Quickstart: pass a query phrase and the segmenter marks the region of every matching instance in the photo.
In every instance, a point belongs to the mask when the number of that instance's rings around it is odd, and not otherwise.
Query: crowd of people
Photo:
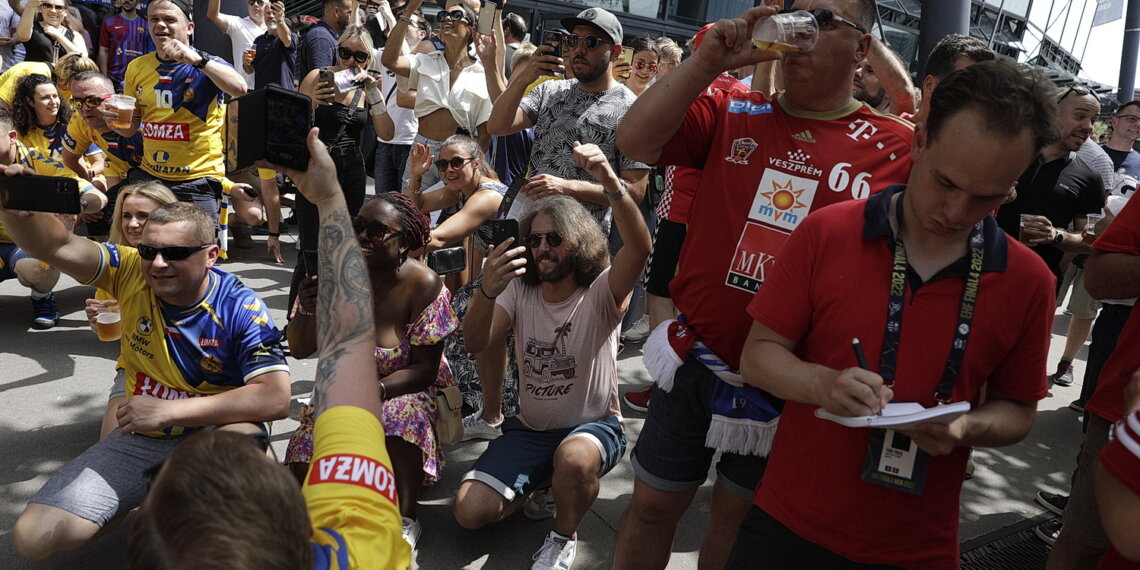
[[[226,14],[210,0],[206,16],[233,44],[227,59],[195,47],[192,5],[182,0],[124,0],[102,21],[95,44],[63,0],[28,0],[0,18],[12,37],[0,39],[0,160],[8,177],[31,173],[72,178],[82,193],[78,216],[0,210],[0,276],[30,288],[33,328],[50,330],[61,318],[53,292],[62,272],[94,290],[83,310],[101,340],[121,343],[98,441],[51,477],[18,517],[11,536],[18,555],[35,562],[84,546],[135,508],[128,548],[132,567],[406,568],[424,531],[416,512],[420,489],[441,479],[449,445],[459,440],[491,440],[454,492],[453,513],[460,527],[477,530],[521,511],[532,520],[554,519],[532,568],[569,570],[575,561],[579,527],[598,495],[601,479],[628,456],[635,480],[617,532],[615,568],[665,568],[677,527],[718,456],[708,529],[700,548],[701,568],[958,568],[958,495],[970,469],[970,448],[1011,445],[1026,437],[1051,386],[1073,384],[1072,360],[1092,331],[1081,397],[1070,406],[1085,413],[1086,430],[1069,497],[1041,492],[1038,501],[1063,517],[1036,530],[1053,547],[1049,568],[1140,568],[1140,350],[1140,318],[1130,318],[1140,282],[1140,205],[1127,205],[1140,177],[1140,100],[1118,106],[1104,144],[1092,140],[1101,100],[1079,84],[1058,89],[1041,74],[1001,60],[979,40],[952,34],[937,44],[917,85],[900,57],[872,35],[874,0],[796,0],[819,30],[812,49],[785,53],[754,47],[751,30],[781,12],[778,0],[706,26],[687,42],[627,36],[614,13],[590,7],[540,34],[516,13],[497,13],[487,27],[478,0],[449,0],[429,19],[420,0],[323,0],[321,19],[306,25],[286,16],[283,2],[249,0],[247,15]],[[222,131],[229,100],[269,85],[299,92],[311,101],[307,170],[265,162],[227,172]],[[264,233],[268,258],[284,264],[283,233],[297,237],[285,325],[279,329],[265,301],[224,268],[229,246],[249,248],[251,229]],[[271,421],[289,416],[289,357],[318,359],[315,387],[280,461],[267,454]],[[652,386],[619,394],[617,358],[627,343],[642,342]],[[1072,316],[1061,361],[1047,371],[1052,316],[1067,297]],[[889,422],[900,410],[969,404],[943,421]],[[622,406],[647,414],[637,439],[628,438]],[[849,417],[877,419],[880,429],[848,427]],[[221,542],[211,528],[242,528]],[[884,525],[864,524],[871,504]]]

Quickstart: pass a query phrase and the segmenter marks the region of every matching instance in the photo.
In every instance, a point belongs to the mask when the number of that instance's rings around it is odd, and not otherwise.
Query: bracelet
[[[203,69],[211,60],[208,54],[200,50],[196,50],[198,55],[202,58],[198,63],[191,64],[193,68],[198,69]]]
[[[268,231],[268,237],[280,238],[280,233],[278,232],[274,232],[270,231],[269,233]]]
[[[298,304],[297,313],[297,314],[305,316],[312,316],[316,313],[315,312],[306,310],[303,306],[299,305]]]
[[[386,400],[386,387],[383,381],[382,380],[379,384],[381,391],[381,400],[382,402]]]
[[[491,296],[487,294],[483,288],[483,284],[484,283],[480,282],[479,289],[480,292],[483,296],[489,300],[493,300],[498,296]]]

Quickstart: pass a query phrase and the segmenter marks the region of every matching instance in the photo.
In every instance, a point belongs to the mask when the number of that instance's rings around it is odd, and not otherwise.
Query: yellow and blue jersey
[[[172,306],[158,298],[144,278],[141,258],[135,248],[107,243],[99,243],[101,258],[97,273],[86,283],[103,289],[119,301],[122,318],[121,362],[125,370],[127,397],[144,395],[165,399],[179,399],[211,395],[240,387],[259,375],[289,370],[279,343],[280,335],[263,301],[230,273],[214,268],[208,273],[209,285],[201,299],[186,307]],[[194,431],[191,427],[174,425],[143,435],[156,436],[182,435]]]
[[[128,65],[124,85],[124,93],[136,97],[141,114],[140,130],[143,140],[142,167],[158,178],[170,181],[185,181],[207,176],[220,179],[224,175],[223,152],[223,132],[224,116],[223,93],[204,72],[187,64],[160,59],[155,51],[135,59]],[[224,60],[214,56],[208,56],[216,63],[229,66]]]
[[[404,569],[410,566],[411,551],[401,534],[402,528],[394,476],[384,442],[385,432],[378,419],[368,411],[354,406],[337,406],[323,412],[315,421],[313,459],[302,488],[313,529],[310,540],[314,556],[313,568],[317,570],[379,569]]]
[[[37,175],[66,177],[76,180],[81,195],[96,188],[88,181],[81,178],[59,161],[52,158],[33,148],[28,148],[18,140],[14,143],[16,147],[16,159],[14,163],[23,166],[32,168]],[[0,225],[0,243],[12,243],[11,239],[6,232],[2,225]]]
[[[65,143],[65,136],[68,130],[68,124],[57,122],[44,129],[35,125],[30,127],[26,135],[18,135],[18,140],[27,147],[51,158],[64,172],[56,172],[53,176],[68,176],[74,173],[62,163],[62,153]],[[89,156],[99,154],[103,151],[95,144],[88,144],[73,151],[76,155]],[[80,117],[70,122],[83,122]]]
[[[77,155],[84,154],[83,150],[95,146],[106,154],[105,175],[109,177],[125,178],[127,171],[141,163],[143,145],[141,132],[129,137],[123,137],[114,131],[100,132],[92,128],[81,118],[74,115],[61,139],[63,148]]]

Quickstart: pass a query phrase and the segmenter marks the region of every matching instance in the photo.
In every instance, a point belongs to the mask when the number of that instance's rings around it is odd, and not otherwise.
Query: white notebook
[[[947,424],[971,410],[971,403],[963,401],[928,408],[914,402],[893,402],[886,405],[882,411],[882,415],[861,416],[855,417],[838,416],[820,408],[814,412],[817,417],[835,422],[848,427],[860,427],[889,428],[897,430],[909,430],[919,423],[938,423]]]

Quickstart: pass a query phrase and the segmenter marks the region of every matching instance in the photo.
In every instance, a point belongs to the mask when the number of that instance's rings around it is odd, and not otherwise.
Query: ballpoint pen
[[[858,338],[852,338],[852,344],[858,366],[865,370],[870,370],[864,351]],[[881,416],[882,412],[881,408],[875,415]]]

